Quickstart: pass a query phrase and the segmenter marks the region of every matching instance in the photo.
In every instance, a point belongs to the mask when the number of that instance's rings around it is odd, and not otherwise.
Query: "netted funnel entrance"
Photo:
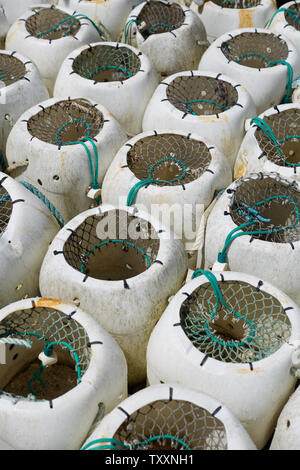
[[[26,67],[23,62],[12,55],[4,54],[0,54],[0,83],[3,82],[7,86],[12,84],[24,78],[27,72]]]
[[[183,302],[180,312],[180,318],[182,329],[196,348],[208,357],[224,362],[237,363],[251,363],[265,358],[276,352],[281,346],[289,340],[291,333],[291,323],[279,301],[269,294],[245,282],[228,280],[216,283],[218,288],[222,297],[216,297],[214,281],[200,286]]]
[[[252,8],[257,6],[261,4],[261,0],[211,0],[213,3],[224,8],[237,9],[243,9]]]
[[[237,104],[238,98],[238,94],[236,90],[231,84],[220,79],[203,76],[178,76],[168,86],[166,92],[169,102],[179,110],[184,113],[198,116],[218,114],[227,110]]]
[[[136,411],[128,417],[113,436],[114,439],[124,444],[128,448],[138,450],[163,450],[167,451],[172,450],[227,450],[227,441],[225,428],[221,421],[215,417],[205,409],[183,400],[159,400],[148,404]],[[124,448],[116,446],[120,450]]]
[[[273,34],[269,34],[260,32],[243,32],[222,43],[221,50],[228,61],[233,61],[241,65],[254,68],[267,68],[274,65],[274,62],[286,60],[289,52],[287,43]]]
[[[130,149],[127,154],[127,164],[130,169],[138,179],[143,180],[151,179],[156,181],[154,184],[162,186],[166,185],[175,186],[189,183],[199,178],[205,171],[208,167],[211,161],[211,155],[206,145],[202,142],[197,141],[185,136],[173,134],[157,134],[157,135],[145,137],[135,143]]]
[[[135,75],[139,71],[141,64],[139,57],[129,48],[120,46],[116,47],[105,45],[97,45],[84,50],[77,56],[73,62],[72,68],[74,72],[84,78],[89,79],[95,82],[100,82],[123,81],[128,79]]]
[[[138,275],[147,270],[156,259],[160,243],[157,234],[151,224],[147,221],[121,210],[112,210],[100,216],[90,216],[75,230],[71,234],[64,246],[63,252],[66,260],[73,268],[92,278],[115,281],[128,279]]]
[[[79,383],[88,367],[90,359],[89,339],[83,327],[71,317],[55,309],[55,299],[48,302],[53,304],[53,308],[41,307],[33,302],[32,308],[13,312],[0,322],[0,342],[6,344],[7,350],[7,359],[6,364],[2,365],[0,371],[0,395],[8,396],[17,401],[24,399],[52,400],[59,397],[73,388]],[[57,363],[45,369],[38,357],[42,351],[48,356],[57,355]]]
[[[289,5],[288,9],[284,13],[285,18],[286,22],[292,26],[297,30],[300,31],[300,4],[295,2],[295,4]]]
[[[48,107],[44,108],[39,112],[31,117],[28,121],[27,126],[28,130],[32,137],[35,137],[44,142],[59,146],[71,144],[86,139],[93,139],[101,130],[103,126],[104,120],[103,114],[92,105],[88,100],[80,99],[68,100],[58,102]]]
[[[12,212],[13,205],[10,196],[3,186],[2,187],[0,183],[0,240],[2,235],[6,229],[8,225]]]
[[[26,20],[25,25],[29,34],[39,39],[56,40],[68,36],[75,36],[81,26],[79,21],[74,17],[56,8],[41,8]]]
[[[299,221],[300,199],[300,193],[294,185],[276,175],[273,177],[261,174],[243,178],[237,182],[234,194],[231,201],[230,214],[235,224],[245,233],[250,231],[252,237],[271,242],[282,243],[290,243],[297,242],[300,238],[300,225]]]
[[[151,35],[161,33],[170,32],[177,29],[184,23],[185,15],[181,7],[175,3],[171,4],[166,4],[159,1],[153,1],[151,0],[145,4],[136,20],[137,25],[140,32],[145,39]]]
[[[264,117],[263,122],[258,121],[258,125],[263,124],[255,132],[255,136],[260,148],[269,161],[277,165],[284,167],[296,167],[300,166],[300,108],[282,110],[278,113],[267,116]]]

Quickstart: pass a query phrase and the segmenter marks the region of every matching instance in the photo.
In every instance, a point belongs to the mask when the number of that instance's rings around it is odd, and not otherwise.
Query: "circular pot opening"
[[[100,216],[95,215],[89,217],[73,232],[65,243],[63,251],[66,261],[75,269],[90,277],[101,280],[115,281],[124,280],[137,276],[147,270],[156,259],[160,243],[156,232],[149,222],[141,218],[133,216],[122,210],[112,210]]]
[[[80,21],[66,13],[56,8],[41,8],[25,21],[26,28],[30,35],[39,39],[56,40],[68,36],[75,36],[80,28]]]
[[[25,399],[52,400],[66,393],[80,383],[83,376],[89,365],[90,359],[90,352],[88,347],[89,339],[84,328],[72,318],[53,308],[32,306],[32,308],[14,312],[10,314],[0,322],[0,340],[26,341],[28,346],[10,343],[6,344],[6,363],[0,368],[0,388],[4,395],[20,399]],[[51,355],[57,353],[57,363],[44,369],[38,357],[40,353],[47,350]]]
[[[151,0],[145,4],[138,16],[136,21],[139,31],[145,40],[150,35],[168,32],[179,28],[184,23],[185,15],[180,5],[175,3],[167,4],[157,1]]]
[[[9,194],[8,193],[5,189],[5,188],[0,185],[0,239],[7,227],[12,213],[12,207],[13,209],[12,201]]]
[[[255,238],[262,240],[279,243],[290,243],[298,241],[300,237],[300,224],[299,220],[300,204],[300,192],[291,184],[287,181],[278,177],[274,178],[267,176],[261,178],[246,177],[240,180],[236,187],[234,195],[231,202],[230,214],[234,223],[238,226],[250,222],[254,222],[241,229],[246,232],[250,231],[261,232],[251,235]]]
[[[229,61],[233,61],[241,65],[253,68],[268,68],[275,62],[281,60],[286,60],[289,54],[287,43],[273,34],[270,34],[258,32],[243,32],[228,40],[222,43],[221,50],[224,55]]]
[[[26,68],[22,61],[18,59],[11,55],[5,54],[0,54],[0,83],[3,82],[7,86],[12,84],[24,78],[25,74],[27,73]]]
[[[294,27],[295,29],[299,31],[300,29],[300,5],[299,3],[295,3],[295,4],[289,6],[288,9],[289,11],[284,12],[285,19],[287,23]]]
[[[277,165],[290,168],[300,163],[300,109],[288,109],[282,111],[279,113],[264,117],[264,120],[271,129],[277,142],[277,146],[259,127],[255,132],[255,137],[261,149],[267,156],[270,161]]]
[[[125,81],[135,75],[139,71],[141,64],[139,57],[130,49],[124,46],[119,47],[115,47],[107,45],[96,45],[82,51],[75,59],[72,66],[73,71],[82,77],[97,82]]]
[[[246,9],[255,7],[261,4],[261,0],[211,0],[212,2],[213,3],[224,8],[237,9]]]
[[[229,83],[222,80],[210,77],[200,76],[178,76],[168,86],[166,92],[169,102],[179,110],[185,113],[199,116],[204,115],[208,115],[219,114],[227,110],[237,104],[238,98],[238,94],[235,88]]]
[[[212,285],[208,282],[200,286],[183,302],[180,311],[180,317],[182,329],[196,348],[204,354],[212,358],[223,362],[240,363],[247,363],[256,361],[266,358],[278,350],[289,339],[291,332],[291,324],[283,308],[276,298],[242,281],[224,281],[218,283],[224,302],[217,301]]]
[[[157,184],[161,186],[168,185],[175,186],[191,182],[199,178],[205,171],[208,167],[211,161],[211,156],[207,146],[203,143],[181,135],[171,134],[157,134],[157,135],[145,137],[135,143],[127,153],[127,164],[129,168],[139,180],[153,179],[157,180]]]
[[[198,450],[227,450],[227,444],[226,432],[223,423],[205,409],[187,401],[179,400],[157,400],[146,405],[131,414],[122,424],[113,436],[113,438],[120,442],[137,450],[185,450],[189,449]],[[162,436],[174,436],[173,440]]]
[[[29,119],[27,124],[28,132],[33,136],[44,142],[59,146],[74,143],[87,137],[93,139],[101,130],[103,126],[104,120],[103,114],[92,105],[88,100],[80,99],[68,100],[58,102],[48,107],[44,108]]]

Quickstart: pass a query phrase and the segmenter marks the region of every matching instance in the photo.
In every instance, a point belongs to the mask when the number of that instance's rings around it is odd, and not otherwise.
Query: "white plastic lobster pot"
[[[248,129],[239,151],[235,165],[235,177],[236,179],[255,172],[276,172],[281,174],[282,176],[298,180],[300,180],[300,104],[283,104],[270,109],[258,117],[264,121],[263,126],[267,125],[272,131],[275,141],[260,127],[254,121],[246,126]]]
[[[82,96],[96,100],[105,106],[121,124],[129,135],[135,135],[142,131],[142,120],[145,109],[151,97],[159,82],[158,75],[151,61],[142,53],[131,46],[109,42],[101,42],[84,46],[71,53],[65,60],[62,65],[57,78],[54,90],[54,97],[65,98],[70,95]]]
[[[287,403],[283,409],[279,417],[274,435],[271,443],[270,450],[300,450],[299,430],[300,424],[299,416],[300,394],[300,390],[298,387],[293,394],[289,399]]]
[[[210,141],[227,157],[229,163],[232,169],[236,156],[245,133],[244,124],[246,119],[252,117],[257,113],[253,100],[247,91],[235,81],[219,73],[194,71],[186,71],[172,75],[159,84],[146,109],[143,120],[143,131],[149,131],[155,129],[167,129],[182,130],[195,133]]]
[[[4,173],[0,173],[0,263],[1,267],[0,284],[0,308],[25,296],[38,295],[39,272],[43,259],[47,251],[49,244],[60,228],[51,213],[43,202],[22,186]]]
[[[0,345],[6,349],[5,363],[0,366],[0,417],[1,423],[0,438],[16,449],[56,450],[79,449],[95,419],[100,420],[104,413],[109,412],[127,397],[127,367],[124,355],[114,339],[89,315],[73,305],[57,300],[37,297],[20,301],[9,305],[0,311]],[[45,347],[53,347],[49,358],[46,354]],[[28,342],[28,347],[14,342]],[[46,368],[41,370],[42,363]]]
[[[55,207],[62,215],[65,220],[69,220],[80,212],[89,208],[93,202],[88,193],[93,181],[100,187],[105,173],[118,150],[126,140],[126,133],[117,122],[102,105],[90,100],[81,98],[64,100],[53,98],[30,109],[22,115],[12,130],[7,143],[6,153],[10,174],[17,179],[24,180],[35,186],[53,203]],[[99,190],[95,190],[96,197]]]
[[[205,262],[206,270],[218,260],[226,261],[230,270],[248,273],[256,276],[271,283],[282,290],[293,299],[296,303],[300,304],[299,286],[300,276],[300,269],[298,259],[300,248],[300,226],[299,222],[300,190],[298,183],[290,179],[285,179],[277,173],[261,173],[250,175],[234,182],[224,193],[217,202],[208,219],[206,231]],[[226,242],[228,235],[231,240],[231,244]],[[232,240],[237,233],[242,234]]]
[[[258,114],[275,105],[279,104],[289,90],[289,84],[292,80],[291,71],[297,77],[300,73],[300,57],[294,45],[286,38],[267,30],[259,28],[245,28],[234,30],[221,36],[213,42],[200,59],[199,70],[209,70],[225,74],[244,86],[251,95],[256,105]],[[282,60],[286,63],[276,63]]]
[[[207,39],[205,28],[199,17],[193,12],[185,7],[175,3],[169,4],[168,2],[151,0],[142,3],[133,9],[126,22],[122,42],[128,43],[136,47],[148,56],[153,63],[157,71],[164,75],[169,75],[184,70],[196,69],[199,63],[203,50],[200,46],[205,44]]]
[[[282,34],[294,44],[299,54],[300,54],[299,39],[300,41],[300,9],[300,3],[296,1],[292,1],[284,4],[280,6],[279,10],[283,11],[277,11],[276,15],[272,16],[272,17],[267,25],[268,29],[278,34]]]
[[[102,186],[102,203],[116,205],[133,205],[150,213],[157,209],[157,217],[169,215],[169,227],[185,244],[186,248],[193,251],[202,215],[214,197],[215,193],[229,185],[231,181],[231,171],[226,158],[217,148],[205,139],[195,134],[187,133],[183,131],[150,131],[140,134],[129,141],[119,150],[107,173]],[[145,185],[138,189],[143,181]]]
[[[191,4],[191,9],[197,13],[204,24],[207,34],[208,40],[212,42],[222,35],[235,29],[242,28],[257,27],[264,28],[267,21],[277,9],[275,0],[211,0],[206,2],[193,0]]]
[[[162,450],[166,451],[179,450],[252,450],[256,449],[250,437],[237,419],[228,408],[213,398],[207,395],[175,383],[150,386],[141,390],[125,400],[109,414],[105,417],[83,446],[81,450],[104,449],[111,444],[118,450],[130,449],[135,450]]]
[[[94,317],[102,326],[114,336],[125,353],[129,370],[129,382],[133,384],[142,382],[146,374],[146,347],[152,329],[167,305],[167,299],[179,289],[184,279],[187,268],[187,258],[181,241],[176,239],[160,222],[149,215],[131,207],[114,208],[110,206],[101,206],[85,212],[72,219],[59,233],[50,246],[42,266],[40,276],[40,288],[42,295],[49,297],[59,297],[66,301],[75,302]]]
[[[16,52],[1,50],[0,53],[0,149],[5,153],[6,141],[12,127],[23,112],[29,108],[49,97],[47,90],[43,82],[40,74],[36,66],[26,57]]]
[[[109,40],[108,36],[102,31],[91,23],[84,17],[74,17],[74,10],[56,8],[55,5],[47,6],[39,5],[24,12],[14,23],[9,30],[6,39],[6,49],[15,50],[27,56],[37,65],[47,87],[51,94],[61,65],[66,57],[75,49],[83,45],[99,40]]]
[[[214,274],[224,302],[217,302],[213,284],[203,275],[189,282],[174,297],[155,328],[150,338],[147,351],[147,374],[150,385],[158,383],[180,383],[210,395],[228,407],[241,422],[258,448],[264,447],[275,427],[278,415],[295,387],[296,379],[290,374],[291,358],[300,337],[300,311],[296,304],[283,293],[261,279],[239,273],[225,272]],[[208,275],[214,275],[209,270]]]
[[[118,40],[121,33],[122,28],[131,9],[137,5],[142,0],[106,0],[102,1],[96,0],[59,0],[58,4],[75,10],[86,15],[97,23],[101,22],[110,33],[113,40]]]

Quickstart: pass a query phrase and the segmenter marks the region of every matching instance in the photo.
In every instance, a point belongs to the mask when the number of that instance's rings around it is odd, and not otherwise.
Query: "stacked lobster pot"
[[[104,419],[84,444],[82,450],[103,450],[107,449],[122,450],[172,451],[177,450],[255,450],[255,446],[247,433],[232,413],[223,404],[207,395],[177,384],[157,385],[151,386],[136,393],[125,400],[108,415]]]
[[[65,58],[75,49],[86,44],[99,40],[110,40],[109,36],[104,29],[102,25],[97,26],[94,22],[84,15],[78,13],[68,9],[58,9],[54,5],[50,6],[36,6],[25,12],[13,24],[9,30],[6,39],[6,49],[16,50],[28,56],[38,67],[50,94],[52,95],[55,81],[61,65]]]
[[[44,299],[39,297],[18,301],[0,310],[0,345],[5,347],[5,360],[0,369],[0,418],[1,422],[0,439],[14,449],[59,450],[75,449],[80,447],[95,419],[99,420],[127,396],[127,368],[124,356],[114,339],[90,316],[78,308],[55,299]]]
[[[258,114],[262,113],[268,108],[279,104],[283,98],[286,103],[290,98],[291,89],[294,75],[297,77],[300,73],[300,56],[294,44],[280,34],[274,33],[268,30],[257,28],[245,28],[232,31],[221,36],[213,42],[203,55],[199,65],[199,70],[209,70],[224,73],[244,86],[251,95],[256,105]]]
[[[14,51],[2,50],[0,52],[0,96],[1,100],[0,105],[0,151],[5,154],[7,138],[12,128],[21,114],[29,108],[44,100],[49,96],[38,69],[28,58]],[[2,170],[6,165],[2,161]]]
[[[166,76],[180,71],[198,68],[197,67],[204,49],[208,44],[206,40],[206,33],[205,28],[199,17],[192,11],[176,3],[170,4],[164,1],[152,0],[139,4],[131,13],[126,22],[122,39],[122,42],[128,43],[136,47],[148,56],[153,63],[157,71]]]
[[[299,38],[300,40],[300,3],[295,0],[294,1],[288,2],[281,6],[272,16],[270,20],[267,25],[268,29],[278,34],[281,34],[292,42],[300,54]]]
[[[73,51],[64,61],[59,71],[54,90],[54,97],[65,98],[69,95],[76,96],[82,96],[96,100],[105,106],[114,116],[124,128],[129,135],[135,135],[142,131],[142,120],[145,109],[159,81],[158,75],[150,59],[132,46],[109,42],[102,42],[86,45]]]
[[[247,131],[239,151],[236,162],[234,174],[235,178],[239,178],[255,172],[276,172],[287,178],[299,181],[300,153],[300,104],[283,104],[267,110],[259,116],[252,119],[247,125]]]
[[[102,105],[87,99],[71,99],[63,100],[52,98],[26,111],[20,118],[10,133],[7,144],[7,154],[8,170],[13,177],[24,180],[36,187],[50,200],[66,221],[83,211],[90,208],[91,204],[97,205],[99,201],[101,184],[106,171],[120,146],[126,141],[126,134],[119,124]]]
[[[274,0],[211,0],[204,2],[201,0],[193,0],[191,4],[191,9],[197,13],[204,24],[207,34],[208,40],[212,42],[222,35],[234,29],[241,28],[255,27],[264,28],[267,22],[275,11]]]

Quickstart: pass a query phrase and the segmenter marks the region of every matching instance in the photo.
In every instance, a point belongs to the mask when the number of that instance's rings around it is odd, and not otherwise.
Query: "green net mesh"
[[[75,36],[79,30],[81,26],[79,21],[73,18],[70,18],[70,15],[56,8],[50,7],[52,8],[45,8],[35,9],[35,13],[27,19],[25,23],[28,33],[36,38],[50,40],[56,40],[66,36]],[[57,24],[60,22],[69,18],[70,19],[60,24]]]
[[[290,243],[297,242],[300,238],[300,225],[299,221],[300,199],[300,192],[297,187],[297,185],[286,180],[275,173],[266,175],[261,174],[252,174],[246,177],[236,181],[235,189],[232,195],[230,206],[230,214],[234,223],[238,226],[240,226],[249,220],[248,208],[253,208],[257,209],[259,213],[259,217],[253,227],[242,228],[243,231],[253,230],[266,232],[268,233],[252,234],[253,237],[262,240],[279,243]]]
[[[12,201],[9,194],[8,193],[3,186],[0,185],[0,239],[6,229],[10,219],[12,212]]]
[[[103,114],[92,105],[88,100],[82,99],[75,99],[71,100],[64,100],[42,109],[41,111],[35,114],[28,120],[27,127],[30,134],[35,137],[44,142],[56,145],[65,143],[78,141],[84,137],[95,138],[97,134],[101,131],[104,121]]]
[[[267,159],[277,165],[287,167],[287,161],[291,164],[300,164],[300,110],[296,108],[279,111],[281,113],[276,113],[269,116],[265,116],[264,120],[272,130],[276,139],[279,144],[279,154],[274,143],[263,131],[258,128],[255,132],[255,137],[261,150],[266,154]]]
[[[279,38],[273,34],[269,34],[260,32],[243,32],[223,42],[221,46],[221,50],[227,59],[248,67],[257,68],[265,68],[269,67],[271,63],[281,60],[286,60],[288,56],[288,46],[285,40]]]
[[[255,7],[261,4],[261,0],[210,0],[214,3],[225,8],[236,9],[246,9],[250,8]]]
[[[184,23],[185,15],[181,7],[177,3],[170,4],[166,4],[159,1],[153,1],[151,0],[146,3],[140,12],[137,18],[137,23],[139,31],[145,39],[152,34],[157,34],[167,32],[177,29]]]
[[[145,272],[156,259],[160,244],[157,234],[149,222],[137,216],[133,216],[122,210],[113,210],[99,215],[89,216],[77,229],[73,230],[65,244],[63,250],[64,256],[68,264],[74,268],[91,277],[104,280],[125,280]],[[104,231],[112,229],[109,236]]]
[[[180,317],[182,329],[196,348],[204,354],[212,358],[223,362],[240,363],[247,363],[256,361],[266,358],[278,350],[283,344],[289,340],[291,333],[291,324],[280,302],[269,294],[245,282],[228,280],[217,283],[225,302],[232,312],[221,303],[216,310],[216,297],[212,286],[209,282],[199,286],[183,303],[180,310]]]
[[[227,444],[226,432],[223,423],[205,409],[187,401],[177,400],[159,400],[148,404],[136,411],[127,418],[112,437],[117,440],[131,446],[134,445],[136,450],[187,450],[179,441],[162,438],[139,446],[138,443],[143,442],[154,436],[171,435],[185,443],[190,449],[197,450],[227,450]]]
[[[45,344],[45,338],[50,343],[58,341],[60,346],[53,346],[58,355],[58,365],[61,359],[65,356],[69,358],[69,362],[75,366],[74,358],[70,351],[62,342],[66,343],[73,348],[79,359],[79,365],[82,377],[89,365],[90,361],[90,348],[88,347],[89,339],[85,329],[75,320],[71,317],[53,308],[33,306],[32,308],[16,311],[8,315],[5,319],[0,322],[0,338],[12,338],[22,340],[26,340],[33,343],[32,349],[37,352],[36,357],[43,351]],[[28,396],[20,396],[5,392],[9,374],[9,370],[12,365],[12,361],[16,360],[19,354],[15,354],[6,365],[2,365],[0,371],[0,395],[8,396],[16,400],[32,399],[34,398],[28,391]],[[32,353],[30,349],[26,349],[30,355],[29,364],[34,359],[35,353]],[[24,358],[24,362],[19,364],[19,370],[23,370],[27,365]],[[22,348],[22,357],[26,358],[25,348]],[[11,344],[9,350],[18,347]],[[50,384],[46,382],[45,386],[46,390]]]
[[[158,134],[153,136],[144,137],[136,142],[130,149],[127,154],[127,165],[137,178],[141,180],[146,180],[149,176],[150,171],[153,179],[168,181],[170,185],[174,185],[185,184],[193,181],[200,177],[208,167],[211,161],[211,156],[207,146],[203,143],[181,135],[171,134]],[[178,179],[182,174],[185,167],[185,173],[183,177]],[[159,182],[155,184],[162,185],[166,184]]]
[[[299,16],[292,16],[294,15],[287,13],[289,12],[284,12],[285,19],[287,23],[293,26],[296,30],[300,31],[300,4],[296,2],[294,3],[296,4],[289,5],[288,9],[293,11]]]
[[[95,82],[123,81],[132,77],[139,71],[141,64],[139,57],[130,49],[124,46],[96,45],[84,50],[74,59],[72,67],[74,72],[84,78],[92,80]]]
[[[225,111],[236,104],[238,100],[238,94],[236,89],[229,83],[217,78],[202,76],[178,76],[169,84],[166,91],[167,97],[170,103],[182,112],[199,116],[206,115],[218,114]]]
[[[26,68],[22,61],[11,55],[5,54],[0,54],[0,80],[7,86],[12,84],[23,78],[26,74]]]

